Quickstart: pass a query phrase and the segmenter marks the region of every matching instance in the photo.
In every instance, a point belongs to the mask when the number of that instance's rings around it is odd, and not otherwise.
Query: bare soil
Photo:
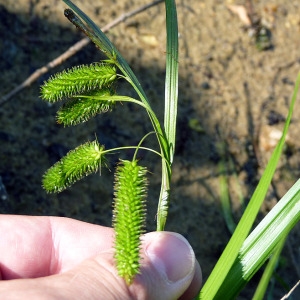
[[[235,222],[241,215],[243,209],[239,199],[242,194],[246,203],[250,198],[272,151],[274,137],[282,128],[287,114],[296,76],[300,69],[300,4],[296,1],[272,0],[252,1],[256,17],[268,27],[268,36],[263,51],[259,50],[254,37],[250,37],[240,18],[229,10],[227,5],[238,4],[245,5],[245,1],[177,0],[180,37],[180,55],[179,104],[176,155],[174,163],[173,188],[167,230],[180,232],[191,242],[202,267],[204,280],[207,278],[231,235],[225,223],[220,202],[220,162],[225,160]],[[119,158],[131,158],[132,151],[124,152],[110,157],[109,170],[103,168],[101,177],[97,174],[86,178],[69,189],[57,195],[47,195],[40,185],[43,173],[69,150],[96,137],[108,148],[125,145],[136,145],[144,134],[152,129],[146,114],[137,106],[122,104],[112,113],[102,115],[82,125],[64,128],[55,123],[55,115],[58,105],[49,105],[39,98],[39,86],[53,73],[75,65],[92,63],[104,58],[91,43],[70,59],[0,106],[0,173],[8,198],[2,191],[1,213],[66,216],[111,227],[111,204],[113,196],[113,170]],[[0,77],[1,97],[14,88],[29,76],[33,71],[49,62],[83,37],[63,16],[64,4],[58,0],[0,0]],[[110,31],[108,35],[133,68],[145,89],[156,111],[162,117],[164,93],[164,59],[165,53],[164,6],[160,4],[128,20]],[[300,109],[297,101],[289,134],[289,142],[267,197],[261,209],[260,219],[270,210],[300,176],[300,148],[299,133]],[[99,26],[103,26],[120,15],[148,2],[144,0],[100,1],[75,1]],[[276,273],[290,288],[299,278],[300,254],[300,228],[298,224],[291,234]],[[151,170],[149,196],[147,230],[155,230],[155,217],[160,181],[160,160],[152,154],[141,152],[139,157]],[[261,273],[259,273],[237,299],[251,299]],[[274,278],[272,282],[275,286],[272,299],[280,299],[288,290]],[[118,85],[119,94],[134,95],[127,85],[122,82]],[[155,140],[149,140],[148,145],[156,147]],[[299,289],[294,294],[294,299],[300,298]]]

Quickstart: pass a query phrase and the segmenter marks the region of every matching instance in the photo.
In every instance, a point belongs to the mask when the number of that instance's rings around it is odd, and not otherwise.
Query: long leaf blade
[[[222,285],[213,299],[234,299],[239,292],[265,262],[280,244],[284,242],[288,234],[300,219],[300,178],[293,186],[251,233],[245,241],[240,249],[239,254]]]
[[[255,191],[238,225],[233,235],[222,254],[215,267],[201,291],[198,299],[214,299],[215,296],[220,287],[223,283],[227,275],[238,255],[241,247],[251,229],[260,207],[264,199],[277,166],[284,145],[285,139],[291,119],[300,83],[300,74],[299,72],[296,82],[287,118],[285,124],[282,136],[271,157]]]
[[[166,10],[166,24],[167,38],[166,61],[165,99],[164,122],[164,126],[167,143],[166,151],[165,155],[169,163],[168,165],[162,160],[162,168],[163,172],[162,181],[162,188],[158,206],[157,223],[157,230],[163,230],[166,222],[170,195],[169,196],[171,173],[171,166],[173,159],[175,148],[176,127],[178,92],[178,29],[176,5],[174,0],[165,0]]]

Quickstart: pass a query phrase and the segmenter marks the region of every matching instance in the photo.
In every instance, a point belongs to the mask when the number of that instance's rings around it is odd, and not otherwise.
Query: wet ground
[[[296,77],[300,69],[300,4],[296,1],[253,1],[253,20],[260,20],[266,30],[266,39],[258,44],[239,16],[229,9],[228,5],[246,5],[245,1],[187,1],[179,0],[178,7],[180,42],[179,105],[176,152],[170,210],[166,229],[179,232],[187,238],[194,248],[203,269],[204,280],[208,276],[230,237],[223,216],[220,201],[220,161],[225,160],[234,217],[237,221],[243,211],[239,199],[242,194],[246,203],[251,196],[273,147],[273,137],[283,126]],[[53,73],[72,66],[99,61],[103,56],[90,44],[70,59],[0,106],[0,175],[9,197],[1,199],[1,213],[66,216],[107,226],[111,226],[111,202],[113,195],[113,170],[118,158],[131,158],[132,152],[123,152],[110,157],[109,170],[103,169],[101,177],[97,174],[88,177],[71,188],[57,195],[47,195],[41,186],[41,179],[44,172],[69,150],[84,142],[97,138],[108,148],[124,145],[136,145],[142,136],[152,129],[147,116],[139,107],[123,104],[112,113],[99,116],[85,124],[74,127],[64,128],[55,123],[55,115],[58,105],[48,105],[39,98],[39,86]],[[32,72],[46,64],[67,49],[82,37],[63,15],[64,4],[57,0],[0,0],[0,63],[1,75],[0,86],[1,96],[9,92],[28,77]],[[163,109],[165,37],[163,4],[160,4],[130,19],[111,30],[108,35],[133,68],[160,117]],[[299,177],[300,165],[299,117],[300,112],[298,100],[289,133],[289,143],[274,179],[273,185],[261,209],[260,218],[267,213]],[[75,1],[100,27],[122,14],[147,2],[143,0],[109,1],[90,1]],[[282,260],[276,274],[291,286],[299,279],[300,251],[300,230],[298,225],[293,231],[282,256]],[[139,157],[151,170],[147,227],[149,231],[155,229],[155,216],[160,180],[160,161],[152,154],[141,152]],[[251,299],[260,274],[259,273],[237,299]],[[274,279],[275,289],[273,299],[278,299],[286,293],[284,287]],[[121,94],[134,95],[127,85],[121,82],[117,88]],[[148,144],[156,147],[155,141],[150,139]]]

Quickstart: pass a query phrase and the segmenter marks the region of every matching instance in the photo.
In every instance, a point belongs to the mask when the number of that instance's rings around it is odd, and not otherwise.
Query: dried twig
[[[300,284],[300,279],[293,287],[289,292],[289,293],[285,295],[285,296],[280,299],[281,300],[283,300],[288,299],[295,290]]]
[[[18,93],[26,87],[28,87],[42,75],[46,73],[51,69],[59,65],[66,60],[72,56],[84,47],[91,41],[86,37],[81,40],[72,46],[65,52],[41,68],[36,70],[33,74],[29,76],[26,80],[0,99],[0,105],[7,101],[13,96]],[[138,8],[127,13],[122,14],[122,15],[111,22],[102,28],[102,32],[107,32],[112,28],[129,18],[142,12],[164,1],[162,0],[157,0],[142,6]]]

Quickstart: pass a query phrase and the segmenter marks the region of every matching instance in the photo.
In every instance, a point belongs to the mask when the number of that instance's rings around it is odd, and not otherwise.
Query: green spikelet
[[[97,141],[93,141],[84,144],[71,151],[59,161],[50,168],[45,174],[43,178],[43,186],[46,191],[50,193],[55,192],[60,192],[62,191],[83,177],[91,173],[96,172],[101,165],[105,162],[105,158],[103,153],[104,149],[104,146],[101,146]]]
[[[79,97],[73,98],[67,101],[60,109],[57,114],[57,119],[58,123],[67,126],[76,125],[80,123],[85,122],[98,114],[107,112],[111,110],[115,106],[115,102],[110,99],[113,93],[110,89],[104,89],[99,91],[93,91],[85,95],[86,97]]]
[[[51,102],[55,102],[63,99],[64,98],[69,98],[73,96],[82,94],[89,91],[103,88],[108,87],[115,81],[116,77],[116,69],[113,65],[105,63],[97,63],[95,64],[78,66],[68,70],[56,74],[52,77],[46,82],[44,84],[41,89],[41,97],[45,100]]]
[[[141,246],[140,236],[145,232],[145,218],[146,212],[145,201],[147,190],[146,168],[138,165],[136,160],[134,161],[130,161],[124,160],[118,165],[115,176],[115,193],[113,217],[113,225],[116,233],[115,242],[115,250],[116,248],[115,258],[118,272],[120,276],[124,278],[127,284],[131,284],[136,274],[139,273],[140,259],[140,244]]]

